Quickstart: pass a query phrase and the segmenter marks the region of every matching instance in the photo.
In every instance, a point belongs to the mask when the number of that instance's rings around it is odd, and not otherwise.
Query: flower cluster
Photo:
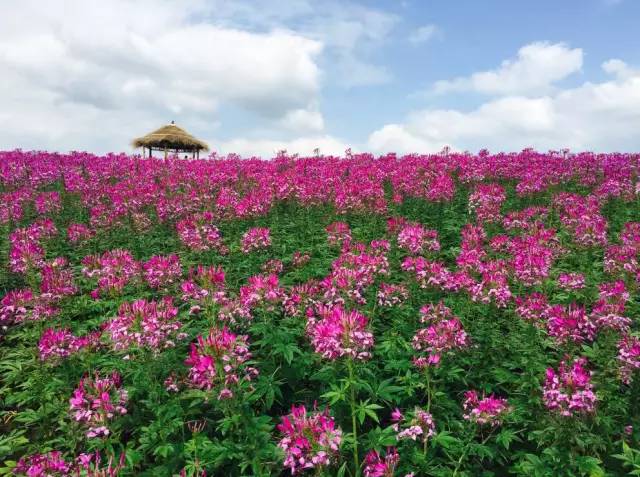
[[[623,383],[630,384],[632,380],[633,371],[640,369],[640,340],[638,337],[627,335],[622,338],[618,344],[618,360],[620,364],[620,376]]]
[[[52,361],[58,359],[64,359],[86,348],[94,348],[99,344],[100,332],[96,332],[85,336],[75,336],[68,328],[57,330],[48,327],[42,334],[38,344],[39,356],[42,361]]]
[[[125,286],[138,276],[140,272],[140,265],[133,257],[129,251],[117,249],[116,250],[108,251],[99,256],[92,255],[85,257],[82,261],[82,273],[89,278],[97,278],[97,288],[91,292],[91,296],[97,299],[101,294],[114,295],[120,294]]]
[[[565,193],[560,193],[554,199],[554,205],[559,209],[561,222],[573,235],[573,239],[577,244],[585,247],[606,246],[608,241],[607,236],[607,231],[608,225],[606,219],[600,214],[600,204],[598,198],[593,195],[585,197],[577,194]]]
[[[94,232],[85,225],[83,224],[75,223],[69,225],[67,229],[67,236],[68,240],[72,243],[76,243],[85,241],[89,239],[94,236]]]
[[[382,283],[377,293],[377,302],[379,306],[390,307],[399,306],[408,299],[409,293],[406,287],[401,285]]]
[[[125,302],[120,306],[117,317],[107,322],[104,326],[104,333],[108,335],[115,350],[127,350],[134,346],[150,349],[156,354],[163,349],[175,347],[175,340],[183,339],[186,335],[179,333],[182,325],[176,318],[178,311],[173,305],[171,297],[166,297],[158,302],[154,301],[148,302],[142,298],[131,303]]]
[[[190,269],[189,274],[189,279],[181,284],[182,298],[185,302],[191,300],[197,303],[191,310],[193,312],[199,311],[199,305],[208,303],[221,304],[226,302],[225,277],[225,273],[221,266],[204,266],[200,265],[195,269]]]
[[[81,476],[92,477],[116,477],[125,466],[126,453],[121,453],[118,463],[114,463],[114,457],[112,454],[108,459],[106,467],[101,468],[102,457],[98,451],[94,453],[82,453],[75,460],[75,462],[69,462],[64,459],[60,451],[51,451],[45,454],[35,454],[21,458],[17,463],[13,470],[13,474],[18,476],[33,477],[77,477]]]
[[[80,423],[87,428],[86,435],[89,438],[108,436],[111,432],[108,425],[117,417],[127,413],[126,405],[128,400],[128,395],[126,390],[122,388],[121,376],[114,371],[110,376],[102,377],[97,373],[93,378],[86,376],[82,378],[69,401],[71,412],[75,421]]]
[[[420,353],[425,352],[427,356],[419,356],[414,358],[414,364],[421,368],[428,366],[438,366],[441,360],[442,354],[458,349],[466,347],[469,345],[468,337],[459,319],[453,316],[450,309],[441,304],[424,307],[421,309],[422,321],[430,324],[429,327],[418,330],[414,336],[412,341],[412,345],[415,350]]]
[[[559,305],[552,305],[546,310],[547,322],[547,333],[556,340],[560,345],[571,341],[576,343],[580,343],[593,340],[597,332],[597,328],[595,323],[586,312],[584,307],[573,305],[566,307]]]
[[[192,342],[189,355],[185,362],[190,367],[188,378],[189,386],[208,391],[216,390],[218,400],[234,398],[235,392],[243,382],[249,382],[259,374],[257,370],[246,363],[252,358],[248,348],[248,336],[239,336],[231,332],[226,326],[222,328],[212,328],[206,337],[198,336],[196,344]]]
[[[432,415],[428,412],[418,407],[416,407],[409,417],[406,416],[397,408],[392,412],[391,419],[393,423],[392,427],[396,434],[397,440],[410,439],[415,441],[419,438],[422,442],[426,442],[429,438],[435,435],[435,424]]]
[[[334,360],[346,356],[352,359],[362,360],[371,357],[370,351],[374,342],[373,334],[367,330],[368,318],[357,311],[348,311],[337,305],[332,307],[317,306],[316,310],[317,316],[310,308],[308,313],[307,332],[316,353],[320,354],[325,359]]]
[[[276,427],[283,436],[277,445],[285,452],[284,466],[290,470],[293,476],[308,469],[321,469],[335,463],[342,440],[342,430],[336,426],[334,419],[329,415],[329,410],[308,412],[304,405],[292,407],[291,413],[281,418],[281,423]]]
[[[503,187],[498,184],[479,184],[469,198],[469,208],[471,212],[475,212],[478,223],[491,222],[500,222],[502,218],[500,210],[502,204],[506,199],[506,195]]]
[[[176,283],[182,277],[182,269],[178,255],[172,254],[168,256],[153,256],[148,261],[144,262],[143,267],[144,277],[151,288],[158,289],[164,289]]]
[[[211,212],[205,212],[201,213],[197,213],[179,221],[176,226],[180,240],[189,249],[199,252],[215,250],[222,254],[226,254],[228,251],[227,247],[223,244],[222,236],[219,230],[212,222],[214,217]]]
[[[543,399],[546,407],[562,416],[569,417],[581,414],[594,413],[597,400],[591,381],[591,372],[586,369],[588,363],[586,358],[575,358],[574,363],[568,363],[566,357],[560,364],[557,372],[552,368],[547,369],[543,392]]]
[[[49,301],[40,296],[34,295],[30,289],[19,289],[8,292],[0,301],[0,327],[6,327],[16,323],[21,323],[27,321],[38,321],[44,318],[55,315],[58,311],[50,305]]]
[[[241,249],[243,253],[247,254],[253,251],[267,248],[271,246],[271,242],[270,229],[261,227],[255,227],[250,229],[242,236]]]
[[[403,249],[413,254],[422,254],[428,252],[436,252],[440,250],[440,244],[438,240],[438,235],[437,231],[424,228],[421,224],[416,224],[412,223],[404,225],[398,234],[397,238],[398,246]]]
[[[62,208],[61,198],[59,192],[55,191],[50,192],[42,192],[37,195],[34,202],[36,209],[39,214],[43,215],[51,213],[59,212]]]
[[[62,257],[58,257],[52,261],[44,264],[41,270],[41,277],[40,290],[42,295],[52,300],[58,300],[65,296],[73,295],[77,292],[77,288],[74,283],[73,276],[73,271],[67,267],[68,263],[66,259]]]
[[[565,290],[576,290],[581,289],[585,287],[585,278],[583,274],[579,273],[561,273],[558,277],[557,282],[559,287]]]
[[[386,449],[386,454],[383,458],[378,451],[372,450],[368,452],[363,463],[364,467],[363,472],[364,477],[394,477],[396,468],[400,460],[400,456],[395,448],[390,447]]]
[[[475,389],[465,392],[465,399],[463,403],[463,408],[465,412],[463,418],[472,422],[482,425],[488,424],[492,426],[496,426],[500,424],[503,417],[511,411],[510,407],[507,400],[503,398],[498,398],[492,395],[480,399]]]
[[[18,476],[33,477],[70,477],[72,474],[72,465],[63,458],[61,451],[51,451],[45,454],[36,454],[24,457],[19,460],[13,470],[13,474]]]

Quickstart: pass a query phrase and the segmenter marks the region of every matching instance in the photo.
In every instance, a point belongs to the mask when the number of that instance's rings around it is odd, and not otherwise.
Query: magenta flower
[[[281,418],[281,423],[276,427],[283,436],[277,445],[285,452],[284,466],[290,470],[292,476],[309,469],[320,469],[332,465],[336,461],[342,439],[342,430],[336,426],[334,419],[329,415],[329,410],[308,412],[304,405],[292,407],[291,413]]]
[[[561,273],[558,277],[557,282],[560,288],[567,290],[576,290],[581,289],[585,287],[585,278],[583,274],[579,273]]]
[[[412,343],[413,348],[420,354],[414,358],[414,364],[421,368],[428,366],[438,366],[441,360],[442,354],[467,347],[469,343],[468,337],[459,319],[453,316],[450,309],[440,303],[437,306],[429,305],[421,309],[421,321],[431,324],[427,327],[417,331],[413,338]],[[426,352],[426,356],[419,355]]]
[[[640,369],[640,338],[633,336],[627,335],[622,338],[618,344],[618,359],[620,367],[620,375],[622,382],[628,385],[632,382],[632,376],[634,371]]]
[[[314,315],[308,316],[307,331],[316,352],[326,359],[333,360],[346,356],[358,360],[371,358],[370,350],[374,342],[373,334],[367,330],[368,321],[367,317],[354,310],[346,311],[341,306],[325,307],[319,306],[316,310],[318,317]]]
[[[94,232],[89,229],[86,225],[77,223],[69,225],[67,229],[67,234],[68,240],[72,243],[76,243],[85,241],[89,239],[94,236]]]
[[[392,412],[391,419],[393,423],[392,428],[397,432],[396,436],[397,440],[401,440],[410,439],[414,441],[419,440],[424,443],[435,434],[435,424],[432,416],[429,412],[417,407],[407,416],[402,414],[398,408]]]
[[[400,305],[408,299],[409,295],[407,288],[403,285],[399,285],[382,283],[377,293],[377,302],[379,306],[390,308]]]
[[[125,286],[139,276],[140,272],[140,265],[132,256],[130,252],[123,250],[115,249],[117,250],[108,251],[99,256],[87,256],[82,261],[82,273],[89,278],[97,278],[97,288],[90,294],[97,299],[100,294],[115,295],[121,293]]]
[[[271,246],[271,242],[270,229],[266,228],[256,227],[248,230],[242,237],[241,249],[243,253],[247,254],[253,251],[267,248]]]
[[[58,257],[52,261],[44,264],[41,270],[41,279],[40,290],[42,295],[54,300],[58,300],[65,296],[70,296],[76,294],[78,290],[74,283],[73,275],[73,271],[67,267],[68,264],[66,259],[62,257]]]
[[[53,361],[59,359],[64,359],[86,348],[93,348],[99,345],[100,332],[93,333],[85,336],[74,336],[69,329],[56,330],[49,328],[42,333],[38,346],[39,353],[41,361]]]
[[[493,394],[479,399],[477,392],[473,390],[465,392],[465,398],[463,406],[465,412],[463,418],[480,425],[487,425],[496,426],[500,425],[502,418],[512,410],[506,399],[495,397]]]
[[[126,405],[128,400],[128,395],[126,390],[122,388],[121,376],[114,371],[110,376],[101,377],[97,372],[93,378],[86,376],[82,378],[69,401],[71,413],[75,421],[87,428],[86,434],[87,438],[106,437],[111,433],[109,427],[110,423],[118,417],[127,413]]]
[[[182,269],[178,255],[172,254],[168,256],[153,256],[146,262],[143,265],[144,278],[151,287],[155,289],[167,288],[177,282],[182,277]]]
[[[364,477],[394,477],[396,467],[400,461],[400,457],[396,449],[392,447],[388,447],[385,455],[383,458],[375,449],[368,452],[363,463],[364,467],[363,472]]]
[[[248,348],[248,336],[239,336],[229,331],[227,327],[222,328],[212,328],[206,337],[198,336],[196,343],[192,343],[189,356],[184,362],[190,367],[188,379],[190,386],[207,391],[214,390],[218,392],[217,398],[220,400],[232,398],[244,383],[248,383],[258,374],[258,370],[248,365],[251,355]]]
[[[552,368],[547,368],[543,392],[543,400],[548,409],[562,416],[568,417],[595,412],[595,406],[597,402],[597,398],[593,391],[593,386],[591,382],[591,372],[586,369],[588,363],[586,358],[582,357],[574,360],[571,364],[567,364],[567,357],[562,361],[557,372]]]
[[[224,245],[220,231],[212,222],[214,217],[211,212],[204,212],[202,213],[197,213],[179,221],[176,226],[180,240],[189,249],[199,252],[215,250],[222,254],[228,253],[228,248]]]
[[[440,244],[438,240],[438,233],[434,230],[426,229],[420,224],[409,223],[403,226],[397,237],[398,246],[414,255],[429,252],[436,252],[440,250]]]
[[[65,460],[60,451],[52,451],[45,454],[36,454],[21,458],[17,463],[13,470],[13,474],[18,476],[33,477],[71,477],[73,465]]]
[[[183,325],[176,319],[178,309],[173,304],[171,297],[166,297],[159,301],[137,300],[131,303],[126,302],[121,305],[118,311],[118,316],[105,323],[103,330],[110,340],[115,350],[127,350],[134,346],[150,349],[156,354],[164,349],[174,347],[176,340],[182,339],[187,336],[178,332]]]

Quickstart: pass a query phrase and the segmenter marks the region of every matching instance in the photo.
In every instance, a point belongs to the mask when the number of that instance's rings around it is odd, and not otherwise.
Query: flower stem
[[[349,375],[350,398],[353,440],[353,452],[355,471],[355,476],[359,477],[360,473],[359,457],[358,452],[358,439],[357,432],[356,409],[356,397],[354,383],[353,363],[351,357],[349,357],[347,363]]]

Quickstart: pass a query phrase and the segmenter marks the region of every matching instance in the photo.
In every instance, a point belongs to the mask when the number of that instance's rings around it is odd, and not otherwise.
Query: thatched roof
[[[142,137],[134,139],[132,143],[133,147],[145,147],[157,149],[181,150],[186,151],[203,150],[207,151],[210,149],[206,143],[194,137],[181,128],[175,125],[172,120],[172,123],[162,127]]]

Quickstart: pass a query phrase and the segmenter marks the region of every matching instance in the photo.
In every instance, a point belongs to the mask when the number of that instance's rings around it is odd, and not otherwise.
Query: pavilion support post
[[[164,160],[167,160],[167,149],[165,146],[164,151]]]

